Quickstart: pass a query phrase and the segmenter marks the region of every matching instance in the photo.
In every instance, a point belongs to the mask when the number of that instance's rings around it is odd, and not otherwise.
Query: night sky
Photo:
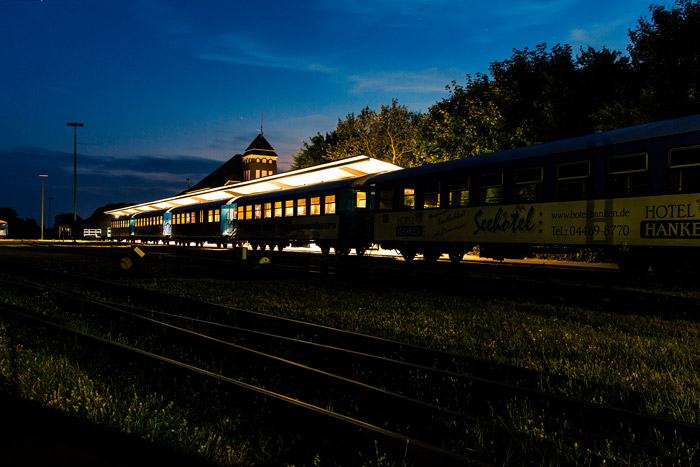
[[[257,134],[263,112],[265,137],[279,154],[278,169],[287,170],[303,139],[334,130],[338,120],[367,106],[374,109],[395,99],[413,111],[426,111],[432,104],[448,95],[444,87],[453,80],[464,85],[466,74],[487,73],[489,63],[510,58],[513,49],[534,48],[537,44],[606,47],[624,52],[629,42],[627,34],[648,11],[650,0],[587,1],[579,0],[477,2],[457,0],[292,1],[66,0],[0,0],[0,166],[3,176],[0,185],[0,207],[10,206],[23,218],[41,219],[41,174],[46,174],[46,197],[52,197],[52,214],[73,212],[73,129],[67,122],[85,123],[78,131],[78,215],[85,218],[103,204],[118,202],[143,202],[170,196],[187,188],[187,177],[197,182],[235,154],[243,152]]]

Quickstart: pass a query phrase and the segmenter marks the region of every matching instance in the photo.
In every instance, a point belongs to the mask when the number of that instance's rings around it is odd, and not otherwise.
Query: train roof
[[[220,201],[229,200],[234,197],[277,190],[309,185],[327,181],[343,179],[401,169],[399,166],[362,155],[360,155],[315,166],[214,188],[185,193],[172,197],[108,211],[105,212],[116,217],[143,212],[149,212],[181,206],[198,204],[213,201]]]
[[[291,189],[273,191],[269,192],[244,196],[237,199],[237,202],[247,202],[279,197],[294,196],[307,193],[323,191],[331,191],[355,186],[363,184],[371,175],[364,176],[328,182],[308,185]]]
[[[379,183],[404,178],[423,177],[442,172],[530,158],[572,152],[652,139],[656,138],[700,131],[700,115],[692,116],[651,123],[561,140],[454,160],[448,161],[381,174],[372,177],[366,182],[370,184]]]

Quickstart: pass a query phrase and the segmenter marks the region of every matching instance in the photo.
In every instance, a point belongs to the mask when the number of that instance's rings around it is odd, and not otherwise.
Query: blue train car
[[[347,255],[352,248],[360,256],[372,245],[372,229],[369,188],[363,184],[368,176],[361,177],[242,197],[237,200],[238,217],[236,239],[247,242],[254,248],[282,249],[290,245],[306,245],[313,242],[320,247],[324,254],[328,254],[331,248],[339,255]]]
[[[376,189],[375,241],[386,248],[398,249],[407,261],[419,254],[432,261],[445,252],[456,262],[477,244],[483,256],[517,258],[531,251],[557,251],[563,248],[600,247],[616,257],[621,268],[647,270],[650,264],[656,269],[665,269],[682,258],[697,258],[700,250],[700,115],[543,144],[414,168],[374,176],[368,182]]]
[[[201,246],[205,242],[214,243],[220,246],[235,242],[237,206],[235,198],[228,200],[223,200],[171,208],[168,212],[171,220],[164,233],[168,235],[170,239],[180,244],[189,244],[194,243]],[[169,227],[170,233],[166,232]]]
[[[9,234],[8,224],[5,220],[0,220],[0,238],[7,238]]]

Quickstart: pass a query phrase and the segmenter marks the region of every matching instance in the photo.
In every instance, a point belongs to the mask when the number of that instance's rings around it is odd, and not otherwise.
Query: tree
[[[317,165],[332,161],[329,154],[330,147],[338,141],[337,133],[334,131],[323,136],[319,131],[316,136],[310,137],[310,144],[304,141],[303,146],[293,158],[293,163],[290,168],[294,170]]]
[[[413,143],[416,127],[421,115],[409,111],[406,106],[399,106],[397,99],[392,99],[391,105],[381,105],[379,112],[366,107],[357,115],[349,113],[344,120],[339,119],[336,129],[324,137],[319,133],[310,139],[311,144],[304,143],[304,147],[293,157],[294,161],[293,168],[300,168],[324,162],[342,159],[359,155],[364,155],[406,167],[414,165]]]
[[[338,136],[338,142],[330,148],[329,153],[334,160],[362,154],[381,160],[405,167],[414,166],[413,142],[419,115],[408,110],[406,106],[399,106],[397,99],[393,99],[390,106],[381,105],[379,113],[366,106],[357,117],[353,114],[349,114],[343,122],[339,120],[336,131]]]
[[[504,133],[501,128],[502,117],[489,92],[490,84],[486,75],[478,74],[475,78],[467,76],[468,83],[466,88],[454,82],[445,88],[451,93],[450,97],[442,100],[431,107],[426,115],[418,123],[414,143],[414,148],[417,165],[456,159],[495,151],[503,146]]]
[[[646,116],[649,121],[658,120],[700,113],[700,41],[697,36],[700,29],[700,2],[696,0],[678,0],[676,4],[668,9],[664,6],[650,5],[651,19],[641,18],[636,30],[628,32],[632,43],[628,48],[635,72],[639,74],[642,84],[637,106]]]
[[[60,213],[55,216],[55,226],[74,226],[73,218],[74,214],[72,213]],[[82,218],[78,215],[76,218],[76,224],[82,223]]]
[[[0,219],[5,220],[8,224],[10,238],[40,238],[40,229],[35,219],[30,218],[28,219],[21,219],[15,210],[9,207],[0,208]]]

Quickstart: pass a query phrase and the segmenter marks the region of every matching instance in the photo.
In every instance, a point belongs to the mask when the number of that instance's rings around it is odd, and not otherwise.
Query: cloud
[[[434,68],[427,70],[416,72],[396,71],[398,72],[380,72],[349,76],[348,79],[352,84],[351,92],[359,94],[369,92],[408,93],[441,93],[445,92],[445,87],[456,74]]]
[[[587,28],[577,28],[571,30],[567,40],[575,46],[581,45],[585,47],[590,46],[597,48],[606,47],[613,50],[625,51],[628,43],[628,38],[627,34],[621,34],[621,31],[626,31],[625,26],[631,23],[627,18],[619,18],[609,22],[594,24]]]
[[[218,35],[211,39],[208,44],[204,46],[204,51],[200,53],[199,58],[206,60],[261,67],[286,69],[300,71],[328,73],[334,70],[312,59],[274,50],[273,46],[262,41],[248,33],[228,33]]]

